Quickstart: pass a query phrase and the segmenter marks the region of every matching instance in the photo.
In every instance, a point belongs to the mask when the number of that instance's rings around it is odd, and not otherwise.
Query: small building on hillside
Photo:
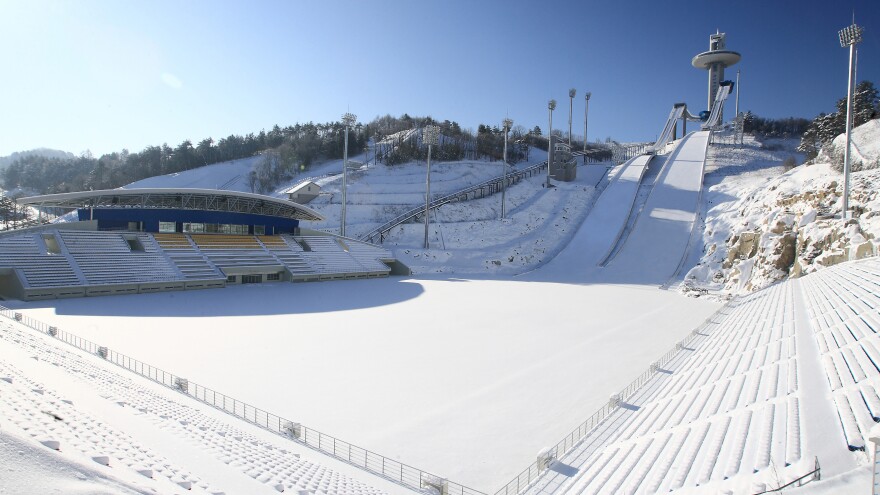
[[[557,136],[552,136],[551,143],[553,150],[550,167],[550,176],[559,181],[569,182],[575,180],[576,176],[576,161],[572,154],[571,149],[567,144],[559,141]]]
[[[316,198],[320,193],[321,187],[312,181],[305,181],[296,185],[284,192],[288,197],[290,201],[300,204],[305,204]]]

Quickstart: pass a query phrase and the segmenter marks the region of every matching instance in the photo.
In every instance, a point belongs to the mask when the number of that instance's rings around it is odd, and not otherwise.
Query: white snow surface
[[[841,221],[844,176],[829,164],[815,161],[785,172],[781,166],[784,158],[798,155],[792,151],[795,143],[759,143],[751,140],[744,147],[716,146],[710,150],[702,215],[705,220],[701,242],[695,243],[686,264],[690,268],[684,278],[683,291],[692,295],[704,290],[723,297],[761,289],[787,277],[792,273],[809,273],[843,260],[861,257],[870,252],[877,254],[880,235],[880,170],[875,169],[853,172],[849,206],[858,212],[857,219],[850,222]],[[868,156],[879,151],[880,121],[872,121],[854,130],[854,144]]]
[[[720,307],[714,300],[688,298],[656,288],[670,276],[671,262],[647,274],[628,263],[653,249],[677,264],[690,235],[684,227],[673,243],[658,243],[638,232],[652,221],[637,220],[624,248],[604,270],[595,269],[594,260],[606,253],[624,227],[642,171],[625,167],[611,172],[630,181],[613,182],[600,194],[582,179],[545,190],[538,176],[507,189],[508,219],[499,222],[499,196],[443,206],[431,219],[431,249],[422,249],[423,225],[410,223],[395,230],[385,244],[417,274],[412,277],[305,284],[273,284],[212,290],[5,304],[41,320],[284,417],[491,494],[531,462],[539,450],[559,440]],[[194,428],[173,426],[196,410],[206,418],[199,424],[238,429],[277,450],[281,449],[392,494],[401,488],[194,403],[104,364],[100,359],[63,348],[39,352],[14,324],[3,323],[2,373],[23,399],[16,403],[0,394],[0,454],[14,476],[0,478],[0,490],[31,484],[68,493],[174,493],[191,480],[195,492],[258,493],[287,483],[288,489],[299,489],[294,473],[269,472],[281,460],[269,456],[226,463],[237,450],[212,446],[183,448],[170,437]],[[711,223],[774,174],[784,152],[768,154],[753,142],[741,149],[711,147],[702,203],[691,184],[680,190],[689,200],[670,209],[662,205],[663,193],[647,197],[645,218],[693,223],[699,210],[714,235],[727,235]],[[143,459],[173,458],[173,470],[145,481],[136,469],[101,465],[70,450],[51,451],[39,442],[52,429],[12,421],[13,411],[35,411],[46,405],[33,389],[62,398],[73,396],[85,440],[126,431],[121,453],[139,451]],[[348,225],[355,237],[424,200],[424,163],[389,167],[378,165],[349,175]],[[243,178],[258,157],[134,183],[127,187],[218,187],[247,190]],[[342,161],[323,164],[277,190],[308,179],[322,184],[322,196],[309,205],[328,217],[324,230],[338,227]],[[432,165],[432,189],[444,194],[499,174],[499,163],[468,162]],[[133,412],[118,402],[132,403],[147,391],[161,397],[165,413]],[[862,483],[843,476],[814,487],[819,490]],[[692,242],[684,271],[698,262],[703,244]],[[827,177],[827,167],[798,168],[798,173]],[[541,161],[542,153],[532,150],[531,162]],[[74,364],[57,364],[62,354]],[[113,429],[97,430],[96,421]],[[45,470],[59,475],[44,479]]]

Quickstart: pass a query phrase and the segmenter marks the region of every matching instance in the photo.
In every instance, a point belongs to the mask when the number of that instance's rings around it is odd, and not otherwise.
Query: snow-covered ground
[[[595,237],[618,234],[629,215],[616,215],[618,224],[588,229],[591,208],[601,211],[603,198],[584,178],[546,190],[537,176],[508,189],[508,220],[498,220],[499,196],[443,206],[432,219],[431,249],[422,249],[422,224],[402,225],[385,243],[417,276],[360,281],[242,286],[219,290],[5,304],[34,317],[284,417],[485,492],[493,491],[533,461],[538,450],[559,440],[720,307],[710,298],[689,298],[659,289],[654,276],[627,278],[624,283],[597,283],[588,270],[565,268],[584,261],[583,251]],[[700,211],[705,224],[703,242],[694,242],[684,264],[691,286],[723,291],[727,280],[716,279],[713,255],[738,231],[740,218],[773,230],[780,205],[796,192],[828,189],[836,174],[828,166],[810,165],[780,176],[779,163],[793,153],[783,146],[773,151],[750,139],[744,147],[711,146]],[[52,359],[31,359],[36,349],[22,337],[5,340],[2,362],[14,385],[30,379],[19,394],[37,389],[92,398],[74,402],[79,412],[131,435],[129,443],[155,447],[155,456],[175,457],[175,465],[187,478],[173,471],[167,480],[198,479],[197,488],[238,493],[239,474],[265,473],[272,456],[246,467],[230,462],[234,475],[222,467],[224,455],[205,448],[216,462],[202,464],[184,450],[158,440],[168,433],[150,431],[146,423],[163,423],[146,413],[132,415],[115,400],[120,394],[139,395],[140,379],[109,371],[114,383],[132,382],[111,394],[101,391],[107,384],[87,374],[72,382],[55,369],[81,370],[100,361],[95,356],[79,356],[77,364],[52,366]],[[348,220],[356,235],[423,201],[424,165],[416,163],[391,167],[380,165],[350,175]],[[30,462],[70,474],[57,483],[65,491],[81,490],[82,481],[106,484],[108,493],[166,492],[64,452],[49,458],[19,424],[0,420],[4,456],[26,484],[39,478]],[[136,184],[141,187],[214,187],[235,182],[253,163],[215,165],[217,175],[189,172]],[[450,192],[499,174],[498,163],[466,162],[437,165],[436,192]],[[327,163],[309,172],[322,185],[323,195],[310,205],[328,216],[327,230],[338,216],[341,163]],[[859,172],[865,193],[854,204],[876,204],[875,172]],[[292,477],[254,476],[260,487],[302,488]],[[362,480],[363,474],[306,450],[299,454]],[[805,231],[821,225],[817,216],[802,215],[793,223]],[[860,229],[870,235],[877,217],[862,214]],[[169,399],[176,408],[195,407],[191,402]],[[14,408],[3,394],[0,408]],[[764,283],[753,277],[752,291]],[[631,227],[638,240],[639,220]]]
[[[876,254],[880,240],[880,170],[874,169],[853,172],[849,207],[857,211],[857,219],[842,221],[843,176],[825,161],[829,153],[823,153],[811,163],[785,171],[781,165],[786,158],[797,155],[792,151],[796,143],[772,143],[769,147],[750,139],[744,147],[716,146],[711,150],[709,160],[715,163],[706,178],[704,209],[705,226],[702,239],[691,253],[688,272],[681,290],[693,294],[708,291],[722,296],[758,290],[789,276],[813,272],[820,267]],[[880,159],[880,120],[874,120],[854,130],[854,144],[858,157],[867,164]],[[832,150],[842,146],[838,137]]]

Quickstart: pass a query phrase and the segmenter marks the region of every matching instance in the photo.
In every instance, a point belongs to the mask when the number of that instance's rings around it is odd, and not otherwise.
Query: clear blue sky
[[[728,48],[742,53],[744,59],[726,75],[733,80],[736,67],[742,70],[741,108],[768,117],[802,116],[808,118],[829,111],[846,90],[847,52],[837,44],[837,31],[850,24],[853,9],[866,34],[860,52],[859,78],[880,82],[880,9],[876,0],[671,1],[463,1],[451,0],[251,1],[86,1],[0,0],[0,65],[0,156],[34,147],[50,147],[79,153],[89,149],[96,155],[126,148],[136,152],[148,145],[248,133],[299,122],[336,120],[349,109],[365,122],[383,114],[429,115],[475,129],[479,123],[499,124],[507,113],[518,124],[547,129],[547,99],[558,99],[553,128],[568,127],[568,88],[575,87],[574,132],[583,133],[584,91],[590,90],[590,139],[654,140],[674,102],[684,101],[698,111],[706,104],[706,73],[690,67],[691,57],[708,49],[708,35],[718,29],[727,33]]]

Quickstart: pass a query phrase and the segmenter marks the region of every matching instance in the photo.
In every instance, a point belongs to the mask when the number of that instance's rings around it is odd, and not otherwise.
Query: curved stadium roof
[[[291,219],[311,221],[323,221],[325,217],[309,208],[290,201],[257,194],[222,190],[200,189],[150,188],[148,189],[116,189],[74,192],[19,198],[18,203],[37,206],[67,208],[162,208],[243,213],[272,216]]]

